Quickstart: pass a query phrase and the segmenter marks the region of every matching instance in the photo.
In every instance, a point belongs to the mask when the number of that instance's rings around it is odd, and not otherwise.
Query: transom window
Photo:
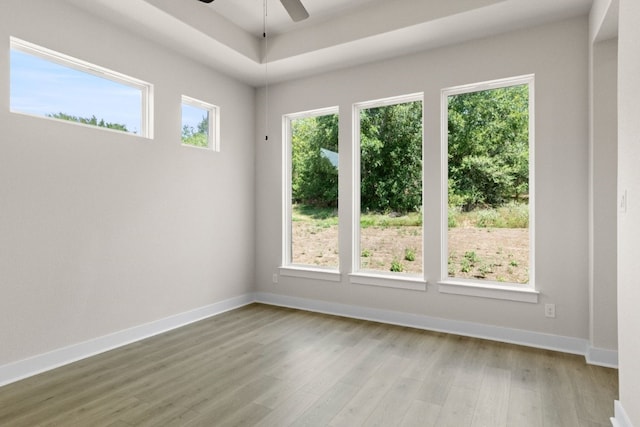
[[[10,42],[10,108],[12,112],[27,114],[139,135],[148,138],[152,138],[151,107],[152,85],[142,81],[102,67],[11,37]]]
[[[214,151],[220,151],[219,140],[219,107],[187,96],[182,95],[182,131],[181,140],[183,145],[188,146],[210,149]]]

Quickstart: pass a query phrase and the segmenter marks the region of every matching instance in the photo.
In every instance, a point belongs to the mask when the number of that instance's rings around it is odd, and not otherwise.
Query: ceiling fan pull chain
[[[269,131],[269,95],[268,88],[269,90],[268,71],[268,48],[267,25],[267,17],[268,15],[267,0],[263,0],[264,17],[263,18],[263,33],[264,45],[263,58],[265,66],[265,141],[268,141],[269,137],[268,135]]]

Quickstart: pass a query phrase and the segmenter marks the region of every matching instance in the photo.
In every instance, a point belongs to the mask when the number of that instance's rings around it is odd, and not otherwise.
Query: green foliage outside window
[[[363,211],[379,212],[402,212],[419,211],[422,203],[422,102],[411,102],[403,104],[367,109],[362,111],[361,120],[361,207]],[[326,154],[326,150],[334,153],[338,153],[338,115],[327,115],[293,120],[292,125],[292,197],[294,203],[322,207],[337,207],[338,195],[338,168]]]
[[[292,122],[292,196],[293,202],[318,207],[337,207],[338,199],[338,166],[334,165],[326,154],[327,152],[338,153],[338,118],[336,114],[297,119]]]
[[[103,119],[98,120],[94,114],[91,118],[73,116],[65,113],[59,112],[60,113],[48,114],[47,113],[47,117],[79,123],[100,127],[118,130],[120,131],[129,132],[126,125],[122,124],[105,122]]]
[[[497,208],[511,202],[526,202],[529,190],[529,99],[528,84],[449,96],[448,103],[448,181],[450,207],[466,212],[481,208]],[[395,105],[363,109],[360,117],[361,171],[361,212],[419,212],[422,202],[422,102],[409,102]],[[338,115],[329,115],[293,120],[292,125],[292,190],[294,203],[320,207],[336,207],[338,195],[338,170],[321,150],[338,151]]]
[[[181,140],[182,138],[182,144],[206,148],[209,146],[209,138],[208,134],[209,126],[209,118],[208,114],[202,118],[203,119],[199,123],[195,129],[193,126],[185,125],[183,126]]]
[[[411,102],[362,110],[360,118],[361,146],[361,210],[377,212],[415,212],[422,209],[422,101]]]
[[[460,206],[465,212],[480,207],[498,207],[510,201],[518,201],[528,195],[529,165],[529,101],[528,84],[456,95],[448,97],[448,124],[449,206]]]

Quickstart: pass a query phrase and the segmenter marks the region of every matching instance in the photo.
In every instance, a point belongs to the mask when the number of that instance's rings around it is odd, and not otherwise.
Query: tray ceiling
[[[65,0],[78,7],[153,40],[222,72],[232,75],[254,86],[264,84],[264,62],[269,62],[269,80],[276,82],[451,44],[588,13],[593,0],[302,0],[312,17],[294,24],[278,0],[267,0],[267,23],[268,45],[262,37],[264,0],[215,0],[209,4],[194,0]]]

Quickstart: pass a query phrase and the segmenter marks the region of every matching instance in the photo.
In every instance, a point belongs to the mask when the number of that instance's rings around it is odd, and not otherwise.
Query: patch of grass
[[[375,218],[367,216],[361,216],[360,223],[361,227],[363,228],[367,228],[375,226],[376,224]]]
[[[465,251],[464,257],[467,261],[473,265],[481,261],[477,254],[473,251],[467,251],[466,253]]]
[[[412,212],[404,215],[392,216],[386,214],[372,213],[361,214],[360,219],[360,224],[362,228],[375,227],[390,227],[413,226],[422,226],[422,214],[418,212]]]
[[[321,208],[305,205],[293,205],[292,210],[292,222],[310,222],[321,228],[328,228],[338,225],[338,211],[334,208]]]
[[[479,274],[477,275],[481,278],[486,278],[487,274],[493,273],[493,265],[489,264],[482,264],[478,269]]]
[[[298,213],[303,216],[309,217],[313,219],[327,219],[338,216],[337,208],[332,208],[318,207],[307,205],[297,205],[297,204],[293,206],[293,211]]]
[[[362,252],[361,256],[367,258],[371,257],[373,254],[370,250],[366,249],[365,248]]]
[[[452,228],[460,226],[470,226],[484,228],[528,228],[529,222],[529,206],[525,203],[510,202],[499,207],[493,208],[478,209],[468,212],[462,212],[459,206],[449,206],[448,211],[448,227]]]
[[[449,206],[448,209],[448,227],[450,228],[454,228],[458,226],[458,219],[460,215],[462,209],[458,206]]]
[[[404,270],[404,266],[401,262],[396,259],[394,259],[391,264],[390,271],[395,272],[403,272]]]
[[[415,261],[416,256],[415,251],[415,249],[411,248],[406,248],[405,251],[404,259],[407,261],[411,262]]]
[[[448,275],[454,278],[457,270],[461,273],[471,273],[474,269],[481,261],[480,257],[473,251],[467,251],[460,260],[457,266],[457,257],[453,254],[449,256],[448,261]],[[480,266],[479,273],[475,276],[482,277],[488,273],[491,267],[485,266]]]
[[[504,228],[504,221],[500,216],[497,210],[493,209],[484,209],[477,211],[477,214],[475,224],[477,227],[484,228],[492,227],[499,228]]]
[[[528,228],[529,224],[529,208],[528,204],[512,202],[499,208],[498,210],[500,214],[504,219],[506,229],[507,228]]]

